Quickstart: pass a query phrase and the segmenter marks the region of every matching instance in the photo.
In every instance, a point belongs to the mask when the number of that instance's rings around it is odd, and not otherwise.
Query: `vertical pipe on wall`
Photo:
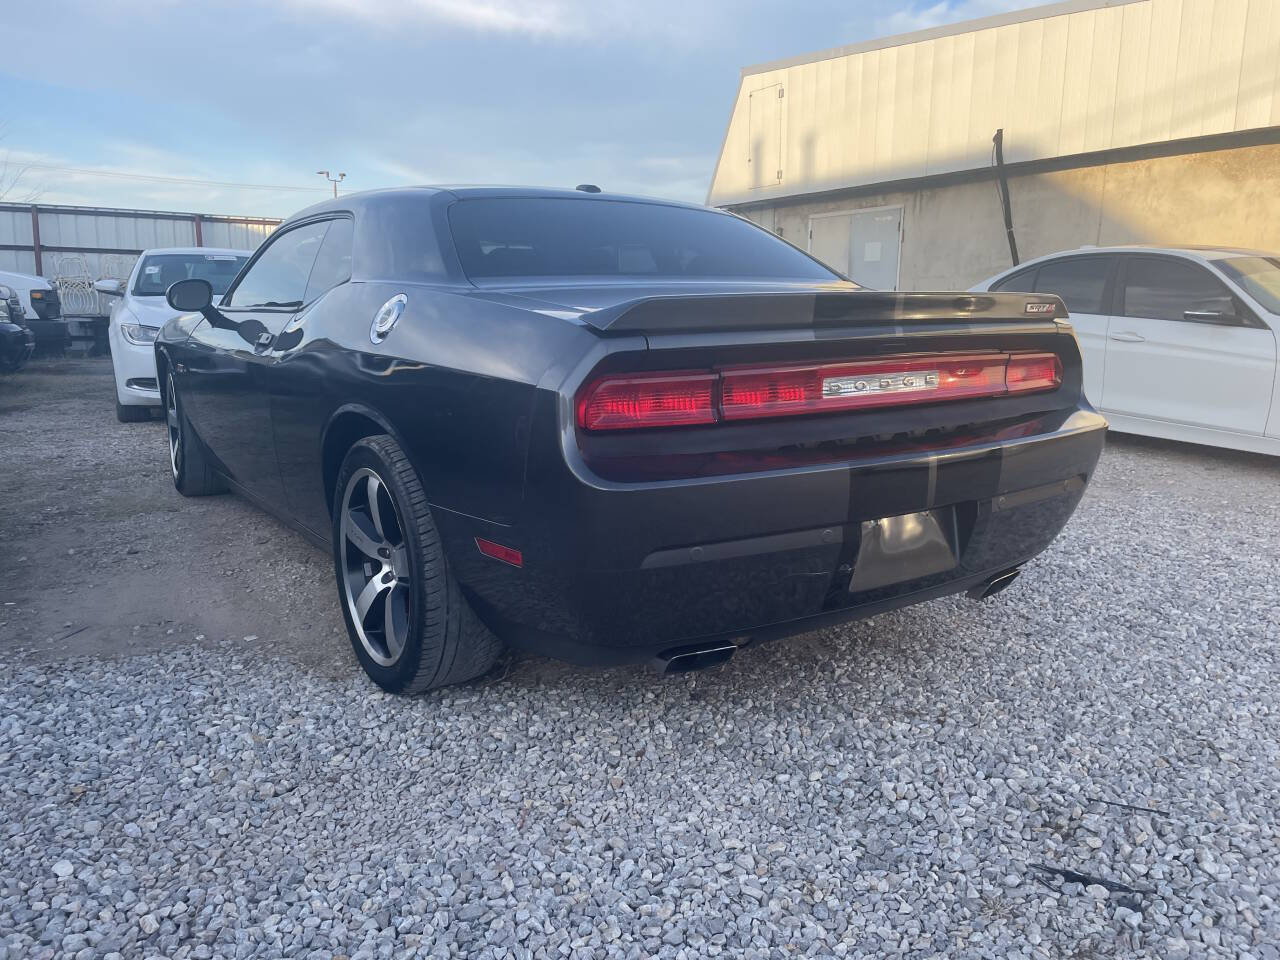
[[[202,229],[202,217],[198,214],[194,214],[193,216],[195,244],[198,248],[203,246]]]
[[[35,274],[42,276],[42,256],[39,227],[39,211],[37,205],[31,204],[31,211],[33,243],[34,264]]]
[[[1016,244],[1011,214],[1011,207],[1007,177],[1005,172],[1003,152],[1003,128],[998,128],[993,138],[994,164],[997,170],[999,185],[999,192],[1008,243],[1013,266],[1017,266],[1020,262]]]

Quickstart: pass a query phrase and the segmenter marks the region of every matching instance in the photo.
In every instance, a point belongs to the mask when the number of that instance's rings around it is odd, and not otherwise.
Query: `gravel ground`
[[[100,363],[43,364],[1,382],[0,647],[9,665],[0,687],[0,957],[742,956],[1191,957],[1280,958],[1280,765],[1277,656],[1280,635],[1280,464],[1264,458],[1115,436],[1076,519],[1012,589],[984,605],[950,598],[830,631],[749,649],[720,671],[662,680],[637,669],[583,670],[524,656],[479,682],[411,700],[388,697],[361,678],[340,627],[327,558],[235,497],[184,502],[170,489],[160,424],[116,425],[110,406],[109,368]]]

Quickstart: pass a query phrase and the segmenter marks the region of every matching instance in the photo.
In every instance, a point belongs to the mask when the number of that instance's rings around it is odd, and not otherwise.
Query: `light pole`
[[[333,195],[336,200],[338,195],[337,188],[339,183],[345,179],[346,174],[339,172],[336,177],[330,176],[330,171],[326,170],[317,171],[317,175],[321,175],[333,184]]]

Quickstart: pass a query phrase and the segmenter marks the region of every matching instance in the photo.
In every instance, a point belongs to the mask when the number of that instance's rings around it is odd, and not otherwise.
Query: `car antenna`
[[[601,188],[595,184],[583,183],[585,184],[580,184],[575,187],[576,190],[588,193],[601,193]]]

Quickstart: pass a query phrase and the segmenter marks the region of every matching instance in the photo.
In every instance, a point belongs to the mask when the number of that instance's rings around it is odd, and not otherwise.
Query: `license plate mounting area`
[[[849,592],[855,593],[921,578],[953,569],[958,565],[958,533],[955,507],[948,507],[861,522],[859,550],[849,585]]]

